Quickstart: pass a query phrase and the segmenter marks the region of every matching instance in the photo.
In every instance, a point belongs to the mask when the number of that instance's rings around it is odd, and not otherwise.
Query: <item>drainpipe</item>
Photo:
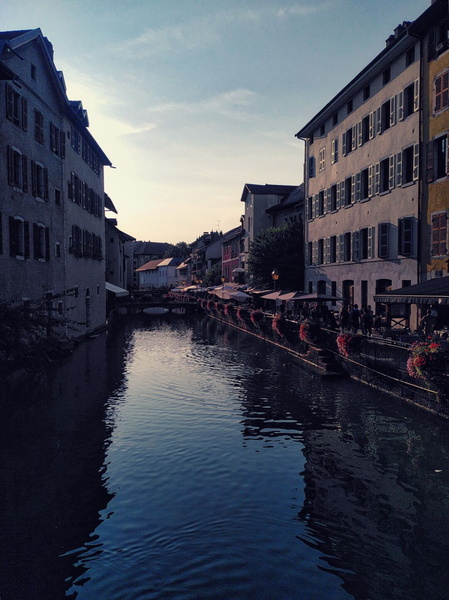
[[[423,101],[424,65],[424,37],[412,32],[411,34],[409,25],[407,32],[409,36],[418,40],[420,45],[420,65],[419,88],[419,161],[418,194],[418,212],[417,235],[417,282],[421,283],[422,274],[421,255],[421,242],[422,230],[421,219],[423,207],[423,186],[422,182],[425,175],[424,163],[425,151],[426,149],[424,143]],[[426,216],[426,225],[427,223],[427,214]]]

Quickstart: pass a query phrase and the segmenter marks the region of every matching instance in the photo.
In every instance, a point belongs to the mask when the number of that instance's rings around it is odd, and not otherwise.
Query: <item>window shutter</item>
[[[389,257],[389,223],[379,223],[378,229],[379,231],[378,250],[378,254],[379,258],[384,258],[384,259]]]
[[[37,182],[36,163],[32,159],[31,164],[31,171],[32,189],[32,193],[35,198],[38,194],[37,189]]]
[[[414,181],[418,180],[419,174],[419,143],[415,143],[417,144],[414,144],[413,153],[413,179]]]
[[[27,99],[22,97],[22,125],[22,129],[25,131],[29,130],[28,129],[28,104]]]
[[[47,202],[49,199],[49,189],[48,172],[48,168],[44,168],[43,170],[43,174],[44,194],[44,198]]]
[[[335,139],[331,141],[331,162],[332,164],[336,162],[335,157],[335,149],[336,151],[335,144],[336,140]]]
[[[415,113],[419,108],[419,79],[416,79],[414,83],[414,102],[413,107]]]
[[[376,125],[375,116],[375,111],[374,111],[369,114],[369,139],[373,139],[375,136],[376,130],[375,123]]]
[[[336,187],[336,210],[338,210],[340,208],[341,204],[341,193],[340,184],[341,183],[337,182]]]
[[[359,231],[356,231],[352,233],[352,260],[357,263],[360,259],[360,238]]]
[[[308,160],[308,174],[309,178],[314,178],[315,176],[315,158],[312,156],[310,156]]]
[[[361,174],[360,172],[356,174],[356,185],[355,198],[355,202],[359,202],[361,199]]]
[[[24,224],[24,257],[29,259],[30,255],[30,241],[29,226],[29,222],[25,221]]]
[[[17,254],[17,237],[16,220],[11,215],[9,218],[9,229],[10,251],[10,256],[15,257]]]
[[[402,185],[402,152],[400,152],[396,154],[396,185],[397,187]]]
[[[337,236],[337,261],[340,262],[344,262],[344,234],[341,234]]]
[[[357,133],[357,124],[352,127],[352,139],[351,150],[354,151],[357,147],[357,139],[358,141]]]
[[[397,115],[398,121],[402,121],[404,118],[404,93],[402,89],[397,96]]]
[[[313,198],[313,216],[315,217],[319,216],[319,194],[315,194]],[[96,217],[96,212],[95,215]]]
[[[49,233],[49,228],[47,227],[45,227],[45,260],[48,261],[50,260],[50,252]]]
[[[375,240],[375,227],[371,227],[369,228],[368,229],[368,258],[374,258],[375,256],[375,250],[374,246]]]
[[[390,127],[395,125],[396,123],[396,96],[393,96],[390,100]]]
[[[323,208],[323,214],[326,214],[328,211],[328,189],[324,189],[323,193],[324,197]]]
[[[39,228],[37,224],[33,222],[33,251],[34,259],[38,259],[39,257]]]
[[[375,111],[376,113],[376,134],[378,135],[382,133],[382,110],[380,107]]]
[[[374,194],[374,166],[369,166],[368,171],[368,197],[370,198],[375,195]]]
[[[7,83],[6,84],[6,116],[9,120],[13,120],[14,116],[14,101],[13,90],[11,86]]]
[[[346,141],[346,133],[343,133],[342,136],[342,155],[345,156],[346,156],[347,152]]]
[[[7,146],[7,153],[8,175],[8,182],[10,185],[14,185],[14,152],[11,146]]]
[[[318,264],[318,243],[319,242],[315,241],[313,242],[312,243],[312,264],[314,265]]]
[[[362,146],[363,142],[362,127],[362,121],[359,121],[357,124],[357,144],[359,147]]]
[[[351,204],[355,202],[356,200],[356,177],[357,176],[353,175],[351,177],[351,196],[350,201],[351,199]]]
[[[434,178],[434,166],[433,162],[434,154],[434,142],[432,141],[427,144],[426,170],[426,182],[431,183]]]
[[[380,186],[380,163],[376,163],[374,166],[374,186],[373,195],[377,195],[379,194]]]
[[[394,154],[389,157],[389,188],[390,190],[394,188],[395,186],[395,156]]]
[[[331,212],[332,207],[331,206],[331,188],[328,188],[326,194],[326,207],[325,212]]]

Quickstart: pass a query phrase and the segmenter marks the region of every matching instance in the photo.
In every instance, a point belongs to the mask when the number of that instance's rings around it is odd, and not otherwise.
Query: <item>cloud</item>
[[[305,16],[313,14],[326,10],[330,7],[330,2],[324,2],[320,4],[299,4],[299,5],[281,8],[276,11],[276,15],[280,18],[288,17],[293,16]]]
[[[255,119],[254,111],[245,110],[253,105],[257,94],[247,89],[237,89],[229,91],[195,102],[178,102],[180,103],[171,102],[155,105],[148,109],[148,113],[158,113],[197,114],[202,114],[209,113],[217,115],[217,114],[240,121],[247,121]]]

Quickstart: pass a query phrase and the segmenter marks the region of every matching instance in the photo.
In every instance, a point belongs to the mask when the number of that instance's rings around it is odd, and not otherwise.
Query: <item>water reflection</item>
[[[73,355],[38,391],[24,387],[11,394],[2,393],[0,408],[0,534],[2,546],[0,564],[0,596],[3,600],[64,598],[71,579],[79,578],[85,569],[75,561],[70,551],[88,541],[94,545],[101,512],[105,510],[112,496],[108,489],[105,473],[105,453],[110,441],[113,424],[110,407],[114,400],[120,398],[124,379],[124,368],[127,349],[126,332],[117,332],[111,340],[104,334],[78,347]]]
[[[444,600],[449,586],[449,444],[446,423],[351,381],[326,380],[297,365],[290,356],[208,319],[195,321],[136,319],[80,346],[32,402],[25,391],[13,398],[2,398],[0,420],[0,600],[121,598],[195,600],[263,599],[366,600]]]

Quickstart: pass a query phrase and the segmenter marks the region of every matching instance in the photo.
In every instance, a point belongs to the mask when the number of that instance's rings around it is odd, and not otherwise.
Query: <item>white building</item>
[[[420,189],[420,43],[408,33],[408,23],[403,23],[388,40],[385,49],[315,115],[295,136],[306,141],[305,193],[306,197],[306,215],[305,238],[307,253],[306,276],[306,291],[342,296],[347,303],[374,306],[373,296],[386,290],[416,283],[418,279],[418,254],[417,235]]]

